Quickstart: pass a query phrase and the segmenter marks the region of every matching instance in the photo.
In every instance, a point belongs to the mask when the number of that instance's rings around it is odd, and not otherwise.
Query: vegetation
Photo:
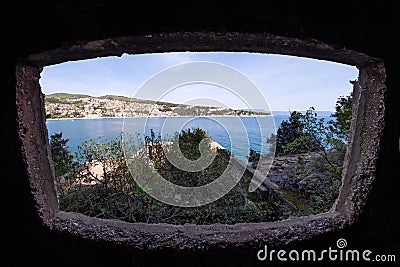
[[[61,210],[79,212],[91,216],[103,218],[124,220],[129,222],[164,223],[182,224],[186,223],[207,224],[218,222],[229,224],[241,222],[254,222],[275,220],[283,213],[278,202],[266,202],[259,198],[256,193],[248,193],[247,189],[252,177],[244,176],[238,184],[224,197],[210,204],[194,208],[185,208],[170,206],[152,198],[141,189],[135,182],[129,171],[123,155],[121,135],[114,139],[106,141],[101,139],[85,141],[79,148],[79,160],[85,164],[73,170],[58,187],[60,206]],[[152,130],[150,135],[145,137],[146,150],[152,163],[164,178],[176,184],[187,186],[198,186],[209,183],[218,177],[225,169],[229,161],[229,153],[225,150],[217,150],[217,155],[212,164],[203,171],[195,172],[185,172],[168,163],[161,146],[163,141]],[[198,146],[201,140],[208,137],[205,131],[197,128],[187,130],[175,135],[172,141],[176,142],[179,138],[179,145],[185,156],[190,159],[196,159],[200,156]],[[95,172],[93,166],[101,166],[101,173]]]
[[[343,135],[343,138],[347,138],[350,130],[350,124],[352,116],[352,102],[353,97],[352,93],[347,96],[342,96],[337,100],[335,110],[337,111],[332,115],[336,120],[336,121],[332,123],[333,127],[332,129],[339,135]]]
[[[69,152],[67,144],[68,140],[69,139],[63,139],[62,134],[62,132],[58,133],[55,133],[50,136],[50,146],[54,168],[55,170],[55,176],[57,177],[62,175],[68,172],[72,168],[74,167],[74,163],[72,154]]]
[[[296,156],[295,164],[289,164],[283,169],[284,177],[278,182],[284,197],[297,206],[297,212],[276,199],[264,199],[257,192],[249,193],[248,188],[251,178],[245,174],[233,189],[222,198],[210,204],[193,208],[184,208],[167,205],[151,197],[136,183],[133,175],[141,175],[141,170],[131,174],[124,157],[122,135],[110,140],[94,139],[83,142],[75,160],[69,152],[67,145],[68,139],[62,139],[62,133],[56,133],[51,136],[50,144],[56,175],[64,178],[58,180],[57,186],[59,197],[60,209],[67,211],[79,212],[90,216],[111,219],[118,219],[130,222],[161,223],[183,224],[188,223],[202,224],[221,223],[230,224],[244,222],[272,221],[295,216],[327,211],[337,197],[343,160],[351,117],[351,103],[352,95],[338,99],[335,113],[331,115],[336,119],[326,122],[318,117],[314,109],[310,108],[306,113],[292,112],[289,119],[281,124],[276,134],[269,141],[277,140],[277,156]],[[137,152],[143,151],[148,157],[148,165],[153,166],[159,174],[172,183],[184,186],[200,186],[210,183],[222,174],[228,165],[230,153],[225,149],[217,149],[216,156],[213,161],[206,169],[196,172],[183,171],[170,163],[163,149],[173,143],[179,142],[179,148],[186,159],[197,160],[200,156],[199,144],[203,140],[211,140],[205,131],[196,127],[177,133],[169,140],[164,140],[152,130],[143,140],[131,137],[129,142],[133,143],[139,141],[143,146],[136,146]],[[260,157],[258,152],[250,149],[249,160],[252,167],[257,167]],[[210,142],[208,148],[211,152]]]
[[[106,96],[101,96],[97,98],[103,99],[116,100],[122,101],[129,102],[133,100],[138,100],[136,99],[124,96],[110,95],[104,95]]]
[[[283,121],[277,131],[277,135],[271,136],[269,142],[276,141],[276,155],[279,156],[315,152],[323,156],[324,160],[330,165],[334,167],[327,152],[330,150],[337,150],[344,156],[351,121],[352,101],[352,94],[339,98],[336,103],[336,111],[330,116],[336,119],[325,122],[324,118],[319,118],[313,107],[311,107],[303,114],[296,111],[290,113],[290,117],[287,121]]]
[[[256,168],[260,159],[260,153],[255,151],[254,149],[250,149],[248,160],[249,162],[251,167]]]
[[[81,98],[90,97],[89,95],[79,94],[60,93],[52,93],[54,94],[46,95],[46,101],[53,103],[69,103],[68,99],[77,99]]]
[[[325,122],[323,118],[318,118],[318,115],[312,107],[303,114],[299,112],[291,112],[288,120],[281,123],[276,135],[270,137],[269,142],[276,140],[276,156],[297,156],[297,164],[285,168],[286,178],[280,180],[279,184],[286,192],[286,196],[293,202],[300,203],[300,211],[296,214],[301,215],[324,212],[329,210],[338,195],[338,190],[340,186],[344,158],[350,126],[352,110],[352,94],[339,98],[336,103],[336,110],[331,116],[336,119]]]

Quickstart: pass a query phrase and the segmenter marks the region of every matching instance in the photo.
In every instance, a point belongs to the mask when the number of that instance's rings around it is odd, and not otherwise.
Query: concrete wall
[[[387,89],[384,130],[378,155],[377,169],[371,195],[359,218],[350,226],[338,231],[324,234],[305,241],[291,243],[283,248],[300,248],[309,249],[333,246],[339,237],[346,238],[351,248],[370,249],[376,253],[397,254],[400,246],[398,226],[400,222],[396,205],[399,201],[399,131],[397,103],[399,99],[400,84],[398,72],[400,65],[395,57],[398,53],[395,38],[400,29],[396,22],[400,11],[398,1],[382,1],[371,4],[364,1],[328,2],[321,1],[314,5],[288,0],[265,3],[251,3],[247,1],[225,3],[200,1],[194,4],[166,2],[141,5],[134,3],[118,4],[113,1],[91,1],[83,3],[79,1],[60,1],[44,4],[33,1],[20,1],[16,6],[15,17],[8,22],[15,27],[16,42],[4,51],[7,67],[4,71],[6,78],[1,99],[3,110],[2,117],[5,149],[1,155],[6,170],[2,175],[2,214],[3,231],[7,239],[7,248],[2,255],[17,266],[25,262],[36,265],[75,266],[132,266],[177,265],[206,266],[223,265],[246,266],[257,263],[256,257],[257,249],[250,246],[208,248],[203,250],[164,248],[156,250],[134,249],[128,246],[92,240],[83,240],[65,232],[53,231],[44,226],[37,212],[36,202],[27,177],[26,166],[17,129],[16,85],[15,65],[25,61],[29,55],[93,40],[124,36],[142,36],[150,34],[173,34],[177,32],[204,32],[205,36],[238,32],[249,34],[265,33],[309,40],[315,39],[339,48],[354,50],[383,60],[386,69]],[[190,42],[184,45],[193,47],[192,51],[206,51],[210,48],[208,39],[201,42]],[[233,50],[246,52],[248,43],[241,40]],[[225,51],[223,42],[211,48]],[[182,40],[177,36],[174,41],[178,47]],[[278,262],[264,263],[259,265],[279,265]],[[164,51],[175,51],[176,47],[170,46]],[[157,39],[152,45],[157,48]],[[317,53],[314,57],[322,57]]]

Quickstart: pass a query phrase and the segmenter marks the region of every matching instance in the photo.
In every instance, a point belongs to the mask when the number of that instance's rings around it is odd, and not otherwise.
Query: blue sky
[[[142,84],[152,76],[169,67],[187,62],[208,61],[224,64],[239,71],[255,83],[266,99],[272,111],[304,110],[312,106],[317,110],[334,111],[336,99],[340,96],[346,95],[353,89],[349,81],[357,79],[358,71],[355,67],[347,65],[325,61],[289,56],[252,53],[204,52],[180,52],[178,53],[147,54],[139,55],[124,55],[120,57],[109,57],[63,63],[45,67],[41,75],[40,83],[44,94],[60,92],[86,94],[94,96],[99,96],[108,94],[121,95],[132,97]],[[210,98],[232,108],[244,108],[237,98],[222,88],[210,85],[195,84],[178,88],[160,100],[177,103],[183,103],[188,102],[188,98]]]

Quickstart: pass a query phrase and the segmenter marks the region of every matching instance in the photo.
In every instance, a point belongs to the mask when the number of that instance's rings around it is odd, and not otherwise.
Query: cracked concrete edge
[[[383,133],[386,94],[384,65],[369,57],[357,54],[348,58],[348,52],[342,50],[331,53],[333,48],[316,42],[316,46],[307,46],[295,43],[288,44],[291,48],[283,48],[295,55],[312,57],[325,51],[329,53],[322,55],[328,60],[340,62],[350,61],[360,68],[359,88],[354,91],[360,95],[353,119],[353,131],[346,160],[342,186],[339,197],[332,212],[290,219],[285,221],[250,224],[224,225],[220,224],[206,225],[187,225],[181,226],[161,224],[137,224],[92,218],[79,214],[58,211],[58,203],[54,181],[54,171],[51,166],[47,132],[45,122],[44,100],[40,88],[39,79],[42,66],[72,60],[117,54],[129,47],[135,52],[169,51],[168,47],[172,49],[171,44],[157,46],[157,38],[174,40],[183,34],[168,34],[142,38],[150,38],[151,46],[146,47],[144,41],[133,43],[131,38],[125,38],[123,42],[111,40],[81,44],[72,49],[63,49],[30,57],[19,64],[16,69],[17,86],[16,91],[16,103],[18,114],[18,134],[26,170],[38,216],[45,226],[57,232],[65,232],[86,239],[109,241],[145,249],[166,247],[179,248],[203,248],[212,247],[256,245],[265,242],[272,244],[286,244],[298,240],[306,240],[320,234],[338,230],[356,220],[364,208],[374,182],[381,138]],[[192,47],[195,51],[228,47],[233,51],[252,51],[280,53],[278,48],[288,39],[259,35],[253,36],[251,47],[247,45],[249,40],[242,40],[247,34],[187,34],[187,41],[177,49]],[[275,42],[274,48],[259,48]],[[217,40],[209,45],[210,40]],[[217,238],[219,233],[224,238]],[[200,43],[197,38],[203,38]]]
[[[54,229],[59,232],[64,232],[90,240],[111,242],[123,246],[146,250],[153,250],[165,248],[186,249],[198,249],[205,250],[217,247],[221,248],[246,246],[255,248],[267,243],[272,246],[285,245],[295,241],[308,240],[318,235],[343,228],[348,224],[345,219],[339,212],[329,212],[322,214],[301,217],[274,222],[256,223],[245,223],[230,225],[219,224],[203,225],[186,224],[182,225],[160,224],[128,223],[117,220],[108,220],[90,217],[77,213],[59,211],[53,220]]]
[[[56,64],[71,60],[77,60],[107,56],[120,56],[124,53],[131,54],[197,51],[198,52],[220,51],[235,52],[250,52],[280,54],[308,57],[317,59],[334,61],[340,63],[358,66],[365,66],[380,60],[364,54],[341,47],[335,47],[316,40],[304,40],[296,38],[276,36],[270,34],[260,33],[247,33],[229,32],[225,33],[209,32],[178,32],[176,33],[155,33],[150,35],[122,37],[117,38],[89,41],[84,41],[74,44],[67,44],[63,47],[57,48],[53,50],[32,55],[23,61],[27,64],[38,66],[43,66]]]

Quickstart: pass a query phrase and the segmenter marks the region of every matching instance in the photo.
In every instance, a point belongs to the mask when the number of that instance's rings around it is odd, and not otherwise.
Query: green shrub
[[[242,222],[258,222],[278,219],[279,209],[275,203],[266,202],[258,198],[256,193],[247,193],[251,177],[244,176],[236,186],[222,198],[207,205],[191,208],[176,207],[165,204],[151,197],[141,188],[135,182],[126,164],[122,151],[122,138],[118,137],[111,140],[104,140],[100,139],[85,141],[79,148],[80,162],[86,162],[83,167],[77,168],[67,177],[65,182],[57,184],[61,210],[77,212],[90,216],[108,219],[118,219],[130,222],[161,223],[183,224],[187,223],[206,224],[219,223],[232,224]],[[212,164],[202,171],[198,172],[187,172],[174,168],[169,168],[164,157],[161,147],[162,139],[151,130],[150,136],[145,138],[145,144],[156,147],[156,149],[147,148],[147,151],[153,151],[152,162],[161,162],[157,171],[173,183],[189,186],[197,186],[209,183],[221,175],[228,163],[230,153],[225,150],[217,150],[217,154]],[[183,152],[188,158],[195,159],[199,157],[198,145],[203,138],[208,138],[207,133],[200,129],[190,129],[175,135],[172,140],[179,140]],[[89,164],[102,164],[104,168],[101,179],[90,171]],[[139,171],[136,175],[140,175]]]

